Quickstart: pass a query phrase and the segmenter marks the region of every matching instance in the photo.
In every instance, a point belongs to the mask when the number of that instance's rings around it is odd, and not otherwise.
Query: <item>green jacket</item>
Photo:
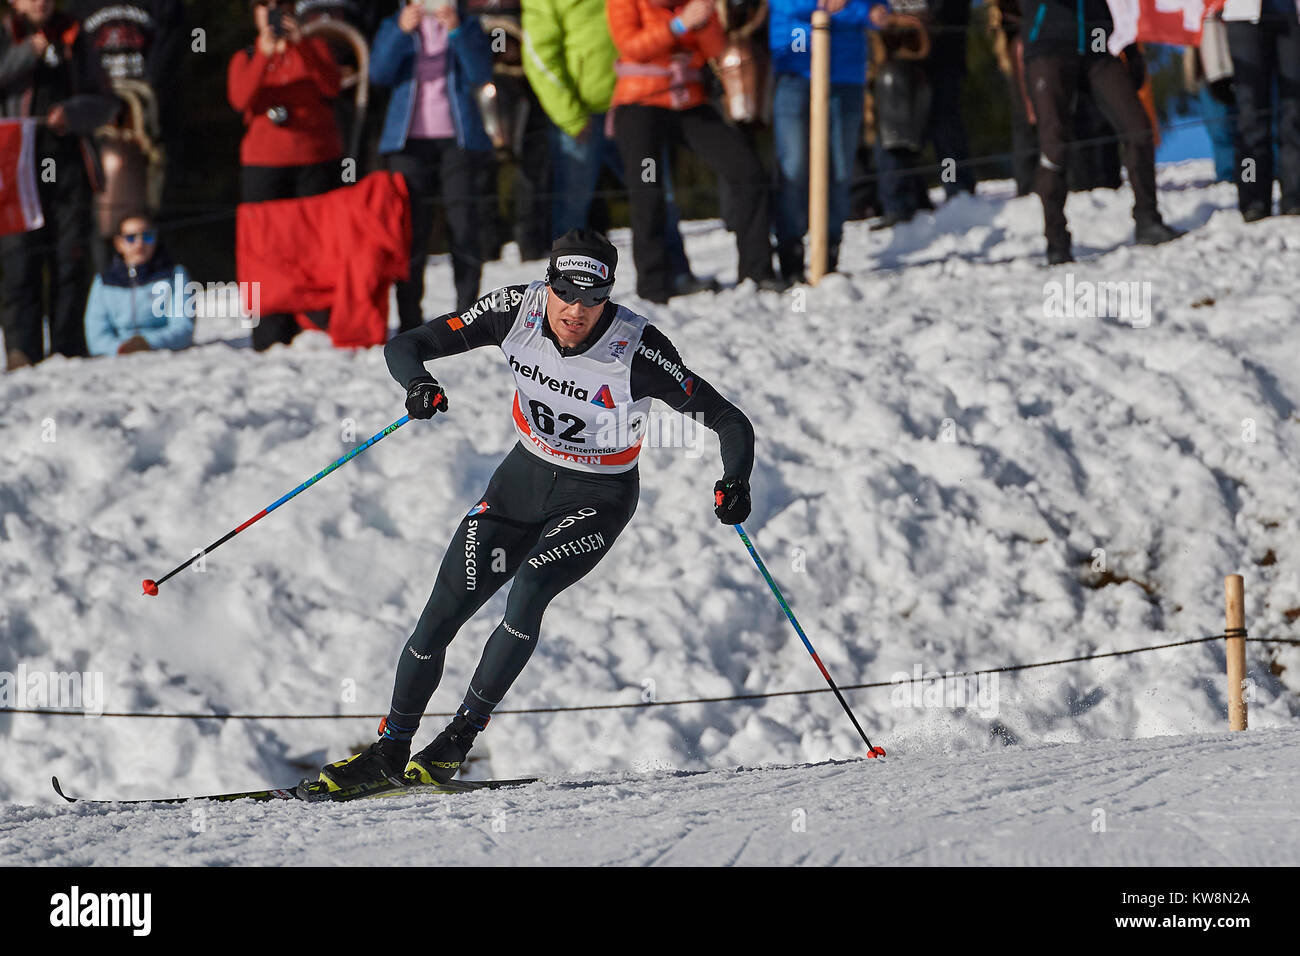
[[[590,115],[603,113],[609,109],[615,83],[614,64],[618,54],[609,33],[604,0],[522,0],[522,26],[525,34],[523,65],[528,81],[550,119],[569,136],[577,136],[587,124]]]

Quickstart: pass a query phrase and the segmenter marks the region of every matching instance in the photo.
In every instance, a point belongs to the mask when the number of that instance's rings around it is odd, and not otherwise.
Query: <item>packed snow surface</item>
[[[1132,246],[1129,190],[1071,195],[1068,207],[1079,263],[1044,268],[1039,204],[994,184],[888,232],[848,224],[839,274],[781,295],[743,285],[655,306],[636,300],[628,235],[621,234],[617,299],[644,313],[675,342],[689,366],[747,411],[759,436],[749,531],[833,677],[844,685],[1069,657],[1215,634],[1223,628],[1223,575],[1244,573],[1251,636],[1296,638],[1300,374],[1300,219],[1242,224],[1231,185],[1211,184],[1206,162],[1161,169],[1163,213],[1188,236],[1156,249]],[[513,442],[510,374],[499,351],[485,349],[430,366],[451,396],[450,414],[403,427],[164,586],[157,598],[140,596],[140,579],[158,577],[404,414],[380,350],[336,351],[317,333],[257,356],[231,322],[199,319],[199,346],[183,353],[47,363],[0,378],[0,673],[15,675],[5,707],[61,706],[40,675],[88,674],[89,710],[170,714],[368,715],[386,712],[396,659],[427,597],[448,538]],[[830,694],[615,710],[499,716],[478,743],[469,777],[548,776],[545,787],[464,798],[437,816],[464,826],[503,805],[519,840],[479,833],[464,860],[647,862],[1087,861],[1212,862],[1236,852],[1206,835],[1179,857],[1157,839],[1202,818],[1230,825],[1213,780],[1226,760],[1260,779],[1248,822],[1258,834],[1291,809],[1272,799],[1285,776],[1294,794],[1300,647],[1249,644],[1250,732],[1227,741],[1223,647],[1215,642],[1010,674],[938,694],[934,684],[846,692],[887,762],[860,761],[863,744]],[[814,690],[824,683],[733,532],[712,516],[712,484],[722,474],[714,437],[675,428],[643,453],[640,510],[598,569],[551,604],[533,659],[502,706],[511,710]],[[51,772],[85,795],[146,797],[283,785],[373,739],[375,720],[85,718],[0,713],[0,800],[43,807],[3,810],[3,857],[64,862],[162,862],[149,833],[182,812],[53,808]],[[354,821],[352,809],[244,805],[214,809],[211,836],[193,842],[192,862],[308,860],[314,852],[296,820]],[[458,635],[430,710],[452,711],[505,604],[503,590]],[[408,827],[448,804],[406,796],[361,827],[368,862],[407,852]],[[716,223],[690,223],[686,242],[696,272],[734,281],[734,240]],[[1093,805],[1125,807],[1148,836],[1050,843]],[[69,813],[92,832],[142,828],[142,845],[37,846]],[[884,825],[952,829],[953,849],[916,838],[879,851],[838,835]],[[541,277],[544,263],[489,264],[483,289]],[[427,314],[451,309],[449,265],[430,261]],[[1115,315],[1088,309],[1087,290],[1136,282]],[[620,832],[630,826],[627,844],[582,847],[578,835]],[[997,798],[1029,781],[1024,816]],[[953,779],[929,809],[920,793],[936,775]],[[949,812],[987,823],[989,836],[970,838]],[[1298,862],[1294,841],[1268,842],[1279,862]],[[710,826],[712,794],[737,827]],[[800,806],[819,842],[789,830]],[[426,718],[417,746],[444,723]],[[732,767],[811,765],[737,773]]]
[[[92,866],[155,865],[439,865],[1030,865],[1295,866],[1300,856],[1294,796],[1300,789],[1300,731],[1288,730],[1017,747],[965,754],[909,754],[901,759],[836,761],[805,766],[647,774],[608,772],[585,779],[552,778],[526,788],[460,795],[406,795],[339,805],[230,803],[145,806],[0,807],[0,856],[8,863]]]

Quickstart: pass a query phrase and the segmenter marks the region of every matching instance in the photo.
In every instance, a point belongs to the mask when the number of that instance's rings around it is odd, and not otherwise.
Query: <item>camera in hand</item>
[[[272,6],[267,13],[267,23],[272,33],[277,39],[285,37],[285,31],[283,22],[285,13],[285,8],[277,3]]]

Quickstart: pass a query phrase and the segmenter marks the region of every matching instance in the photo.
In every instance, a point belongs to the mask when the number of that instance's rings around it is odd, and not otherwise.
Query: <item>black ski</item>
[[[166,798],[121,800],[103,799],[86,799],[68,796],[63,790],[56,775],[51,780],[55,792],[69,803],[141,805],[146,804],[172,804],[199,801],[223,802],[246,799],[258,802],[270,802],[282,800],[296,800],[306,802],[346,802],[350,800],[421,793],[460,793],[486,789],[499,789],[522,786],[536,782],[538,778],[525,778],[505,780],[471,781],[454,780],[444,784],[426,784],[398,785],[391,782],[328,792],[323,789],[323,784],[305,780],[293,787],[220,794],[196,795]]]

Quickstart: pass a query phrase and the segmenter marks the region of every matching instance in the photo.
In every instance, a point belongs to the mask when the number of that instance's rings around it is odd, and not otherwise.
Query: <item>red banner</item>
[[[36,180],[35,157],[36,119],[8,119],[0,121],[0,236],[42,228],[44,221]]]

